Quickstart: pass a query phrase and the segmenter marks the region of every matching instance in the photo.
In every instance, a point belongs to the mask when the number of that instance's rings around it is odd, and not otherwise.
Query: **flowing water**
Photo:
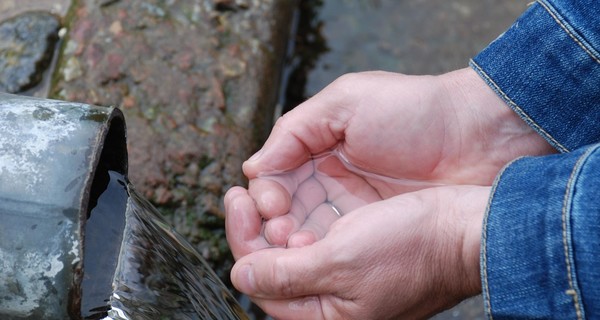
[[[154,207],[139,195],[123,175],[110,170],[108,184],[91,213],[88,221],[84,259],[84,279],[82,285],[82,315],[86,319],[249,319],[230,292],[195,249],[169,226]],[[119,249],[109,243],[120,243]],[[110,283],[104,278],[110,277]]]

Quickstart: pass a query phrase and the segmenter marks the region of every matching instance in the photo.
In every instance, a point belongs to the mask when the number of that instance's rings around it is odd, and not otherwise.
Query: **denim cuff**
[[[559,151],[566,152],[587,145],[600,142],[600,56],[598,50],[600,45],[600,0],[556,1],[556,5],[549,1],[543,0],[532,4],[529,8],[508,30],[470,61],[470,65],[507,104],[525,121]]]
[[[481,258],[482,288],[486,313],[490,319],[584,319],[587,314],[593,318],[600,314],[600,288],[597,284],[600,279],[600,256],[597,251],[600,246],[600,205],[598,198],[600,191],[600,145],[578,149],[573,152],[542,157],[530,157],[518,159],[506,166],[496,179],[484,221]]]

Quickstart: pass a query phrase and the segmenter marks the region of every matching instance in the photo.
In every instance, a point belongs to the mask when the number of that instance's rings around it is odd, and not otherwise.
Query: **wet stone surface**
[[[233,185],[244,185],[245,181],[240,169],[242,162],[256,150],[270,128],[277,94],[279,73],[294,3],[287,0],[233,1],[185,0],[111,1],[83,0],[73,9],[56,74],[51,96],[58,99],[121,107],[128,123],[129,178],[147,198],[169,217],[170,221],[208,260],[222,265],[216,269],[224,279],[228,279],[229,251],[224,237],[222,196]]]
[[[470,58],[485,47],[509,26],[527,7],[528,0],[508,1],[482,0],[426,0],[367,0],[362,1],[315,1],[304,11],[309,11],[307,16],[300,19],[302,31],[306,36],[298,41],[296,48],[297,54],[292,73],[293,80],[300,85],[288,89],[292,99],[291,103],[296,104],[315,94],[344,73],[379,70],[411,74],[438,74],[466,67]]]
[[[71,3],[71,0],[2,0],[0,3],[0,21],[3,21],[12,17],[14,17],[23,13],[33,11],[40,11],[47,12],[62,18],[66,15],[68,9]]]
[[[50,62],[55,43],[58,39],[59,20],[54,16],[45,12],[27,12],[0,23],[0,92],[17,93],[35,86],[41,80],[43,72]]]

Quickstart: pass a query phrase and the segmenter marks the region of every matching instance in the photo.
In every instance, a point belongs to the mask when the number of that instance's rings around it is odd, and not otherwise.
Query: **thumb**
[[[310,159],[311,155],[320,153],[334,147],[338,142],[343,140],[346,123],[351,116],[349,112],[341,112],[339,107],[340,103],[334,100],[331,94],[327,94],[327,88],[321,92],[278,119],[275,124],[269,137],[261,150],[243,164],[244,174],[250,179],[257,177],[259,173],[278,173],[296,168]]]
[[[242,258],[235,264],[231,272],[231,280],[235,287],[240,291],[254,298],[271,299],[286,299],[327,293],[322,290],[332,290],[328,280],[333,266],[326,260],[330,255],[325,255],[316,243],[312,245],[300,248],[270,248],[257,251]]]

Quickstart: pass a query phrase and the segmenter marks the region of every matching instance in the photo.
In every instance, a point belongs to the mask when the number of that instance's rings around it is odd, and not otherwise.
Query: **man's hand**
[[[243,165],[244,172],[250,179],[249,192],[260,215],[268,221],[263,228],[270,244],[296,247],[311,243],[320,237],[329,224],[334,221],[336,208],[346,212],[356,208],[357,204],[352,201],[340,201],[339,188],[316,177],[312,158],[321,153],[334,151],[344,162],[331,163],[321,176],[333,175],[351,189],[359,189],[362,197],[355,197],[355,191],[343,190],[345,194],[362,201],[362,205],[404,193],[443,184],[463,184],[490,185],[499,169],[517,156],[542,154],[552,152],[552,148],[503,103],[472,69],[464,69],[439,76],[407,76],[393,73],[373,72],[345,75],[318,94],[284,116],[278,121],[262,150]],[[308,214],[320,204],[316,215]],[[323,202],[334,204],[328,208]]]
[[[250,179],[249,188],[233,187],[225,197],[227,238],[237,262],[232,272],[232,281],[237,288],[246,293],[268,313],[278,318],[303,319],[426,317],[480,291],[479,270],[479,247],[482,217],[490,188],[466,185],[490,185],[500,168],[518,156],[548,154],[554,150],[498,98],[472,69],[463,69],[439,76],[410,76],[381,72],[351,74],[340,78],[318,94],[279,119],[263,148],[243,165],[244,174]],[[313,156],[334,150],[346,164],[330,162],[322,177],[332,176],[334,181],[318,178]],[[454,184],[465,185],[454,187],[431,187]],[[352,195],[351,202],[339,196]],[[344,205],[341,219],[336,213]],[[287,248],[271,248],[287,244]]]
[[[284,319],[370,319],[425,318],[480,292],[479,263],[480,233],[490,187],[467,186],[428,188],[427,189],[394,197],[358,208],[333,222],[324,237],[310,245],[297,248],[271,248],[260,233],[261,219],[253,205],[253,200],[243,188],[232,189],[227,195],[227,237],[237,261],[232,271],[232,283],[273,317]]]
[[[362,175],[360,171],[352,170],[333,151],[318,156],[294,170],[274,175],[261,177],[251,180],[249,191],[250,197],[262,200],[255,203],[261,219],[265,219],[263,226],[263,234],[268,243],[275,246],[298,247],[310,244],[323,237],[332,223],[344,214],[371,203],[389,197],[388,191],[398,183],[405,183],[405,181],[383,181],[374,176],[369,177]]]
[[[435,181],[445,184],[467,184],[490,185],[499,169],[514,158],[524,155],[538,155],[553,152],[552,148],[505,104],[472,69],[467,68],[438,76],[408,76],[395,73],[379,72],[367,72],[344,75],[317,94],[279,119],[263,148],[243,165],[244,172],[250,180],[262,174],[277,173],[296,168],[308,161],[312,156],[336,147],[345,155],[350,163],[368,172],[400,179]]]

